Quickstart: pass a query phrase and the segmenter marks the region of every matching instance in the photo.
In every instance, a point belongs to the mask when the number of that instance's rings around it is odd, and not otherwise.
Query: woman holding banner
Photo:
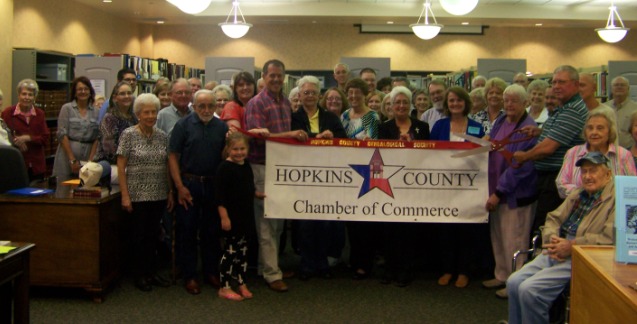
[[[532,224],[534,207],[537,197],[536,186],[537,176],[533,163],[525,163],[518,167],[510,165],[501,153],[493,151],[489,153],[489,198],[484,206],[490,214],[490,234],[495,263],[494,278],[481,283],[486,288],[502,288],[496,291],[496,296],[500,298],[507,298],[507,292],[504,285],[512,270],[511,258],[516,251],[526,249],[528,245],[530,229]],[[503,140],[507,138],[516,130],[529,125],[536,126],[535,120],[526,112],[528,93],[521,85],[514,84],[506,88],[503,93],[504,99],[504,115],[499,117],[494,123],[490,135],[492,140]],[[533,147],[537,141],[536,137],[526,141],[508,144],[504,148],[510,152],[525,151]],[[510,140],[526,137],[521,133],[511,135]],[[520,267],[523,263],[523,257],[517,260]]]
[[[469,283],[468,271],[473,253],[472,247],[475,243],[473,239],[477,237],[476,230],[476,224],[440,224],[438,232],[439,242],[443,245],[441,259],[443,274],[438,281],[438,285],[447,286],[455,273],[459,274],[455,286],[459,288],[465,288]],[[447,118],[440,119],[434,125],[429,139],[445,141],[464,141],[464,139],[453,134],[457,133],[470,135],[481,138],[485,135],[481,124],[468,118],[472,106],[470,96],[463,87],[453,86],[447,91],[443,105],[443,113]]]
[[[307,280],[314,275],[318,275],[324,278],[331,278],[328,262],[328,257],[330,248],[336,241],[344,243],[345,237],[345,224],[339,221],[315,220],[299,220],[300,243],[300,251],[301,257],[299,279]],[[298,83],[301,108],[292,113],[291,130],[303,130],[311,137],[327,139],[338,138],[348,138],[340,122],[339,117],[318,106],[320,90],[320,81],[315,76],[303,76]]]
[[[347,82],[346,87],[346,92],[348,100],[350,104],[350,108],[343,113],[341,117],[341,121],[348,137],[354,139],[365,140],[378,138],[378,134],[379,116],[366,105],[365,98],[368,93],[368,86],[361,78],[356,78]],[[350,265],[354,270],[353,279],[356,280],[366,279],[372,270],[375,251],[378,243],[376,239],[379,235],[380,229],[378,225],[372,222],[348,222],[347,225],[351,249],[350,254]]]
[[[394,281],[396,286],[405,287],[411,282],[413,263],[416,257],[416,248],[421,227],[417,224],[396,222],[397,223],[385,223],[384,228],[386,249],[385,272],[381,280],[381,284],[388,284]],[[393,88],[389,95],[394,117],[379,126],[379,139],[400,140],[408,141],[429,139],[429,124],[410,116],[412,93],[407,87],[399,86]]]

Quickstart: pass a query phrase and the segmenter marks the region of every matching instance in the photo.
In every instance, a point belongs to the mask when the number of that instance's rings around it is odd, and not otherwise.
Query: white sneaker
[[[494,279],[487,280],[482,282],[482,286],[486,288],[492,289],[493,288],[499,288],[505,285],[505,282],[499,280],[494,278]]]
[[[508,299],[508,293],[506,288],[502,288],[502,289],[497,290],[495,294],[496,294],[496,297],[503,299]]]

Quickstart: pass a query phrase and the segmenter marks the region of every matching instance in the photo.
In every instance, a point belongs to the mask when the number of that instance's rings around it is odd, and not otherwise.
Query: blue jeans
[[[212,181],[206,182],[193,181],[182,178],[183,185],[189,190],[193,200],[193,205],[188,207],[187,211],[182,205],[177,205],[176,210],[176,233],[177,245],[180,246],[179,264],[185,281],[195,279],[197,275],[197,271],[198,251],[201,255],[202,265],[202,269],[205,276],[214,275],[218,275],[218,266],[221,255],[220,236],[220,220],[216,206],[214,204],[214,186]]]
[[[518,271],[513,273],[507,280],[506,287],[509,297],[509,324],[528,323],[549,323],[549,310],[552,304],[569,282],[571,277],[571,259],[561,262],[550,259],[548,255],[541,254]]]

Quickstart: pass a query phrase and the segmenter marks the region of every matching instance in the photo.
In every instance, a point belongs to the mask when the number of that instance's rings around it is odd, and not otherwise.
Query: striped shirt
[[[584,102],[579,94],[575,94],[566,104],[555,109],[555,111],[543,125],[543,130],[538,140],[538,144],[546,138],[552,139],[560,144],[556,151],[550,155],[542,159],[535,161],[535,166],[538,171],[559,171],[562,165],[567,150],[574,146],[583,144],[584,140],[581,135],[588,115],[588,110]]]
[[[291,108],[290,101],[281,93],[277,95],[274,94],[266,88],[259,93],[247,103],[244,117],[246,130],[250,130],[256,128],[267,128],[271,134],[286,132],[291,130]],[[265,141],[261,140],[256,140],[252,143],[249,155],[250,162],[256,164],[265,164],[266,157]]]

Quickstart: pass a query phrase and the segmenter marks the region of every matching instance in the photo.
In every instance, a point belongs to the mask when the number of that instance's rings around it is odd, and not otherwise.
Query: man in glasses
[[[157,118],[157,122],[156,126],[164,131],[170,136],[172,130],[175,124],[181,119],[188,115],[192,110],[190,106],[190,101],[194,94],[192,92],[190,84],[186,79],[181,78],[172,82],[170,90],[171,105],[159,111]]]

